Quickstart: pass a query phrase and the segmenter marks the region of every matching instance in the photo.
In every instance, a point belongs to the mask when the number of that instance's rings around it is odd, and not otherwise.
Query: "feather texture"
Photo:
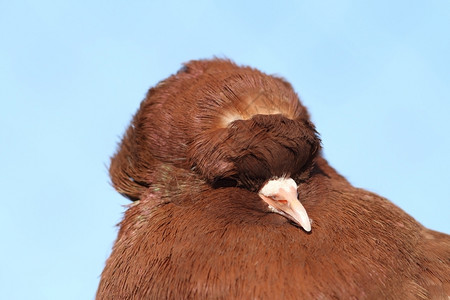
[[[320,153],[320,140],[307,112],[290,85],[284,80],[248,67],[239,67],[229,60],[190,61],[176,74],[161,82],[149,91],[125,135],[118,151],[111,161],[110,173],[114,187],[122,194],[134,201],[126,211],[111,255],[102,274],[96,299],[447,299],[450,295],[450,236],[425,228],[387,199],[352,186],[327,163]],[[298,197],[312,220],[312,231],[308,234],[283,215],[273,213],[257,193],[269,179],[290,176],[298,186]]]

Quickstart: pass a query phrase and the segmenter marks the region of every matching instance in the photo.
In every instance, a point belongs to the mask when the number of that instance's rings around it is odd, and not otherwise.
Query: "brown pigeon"
[[[450,236],[427,229],[385,198],[352,186],[328,164],[321,154],[320,140],[307,112],[288,82],[248,67],[240,67],[227,60],[214,59],[189,62],[176,74],[161,82],[149,91],[125,135],[118,151],[111,161],[110,173],[114,187],[123,195],[134,201],[127,210],[111,255],[101,276],[96,299],[450,299]]]

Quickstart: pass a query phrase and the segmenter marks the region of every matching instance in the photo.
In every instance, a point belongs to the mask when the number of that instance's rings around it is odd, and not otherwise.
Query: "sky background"
[[[0,288],[3,299],[93,299],[105,261],[110,253],[127,200],[113,190],[108,177],[109,160],[130,120],[149,88],[179,69],[182,63],[192,59],[218,57],[228,57],[240,64],[250,65],[270,74],[278,74],[290,81],[309,110],[323,141],[324,155],[333,166],[353,184],[387,197],[427,227],[450,234],[450,84],[450,4],[449,0],[435,1],[122,1],[0,1],[0,169],[1,207]]]

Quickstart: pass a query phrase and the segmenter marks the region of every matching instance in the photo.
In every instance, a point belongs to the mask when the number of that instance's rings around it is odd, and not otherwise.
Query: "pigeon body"
[[[151,89],[143,102],[111,163],[110,172],[114,187],[121,193],[134,201],[126,211],[111,255],[102,274],[96,299],[447,299],[450,295],[450,236],[425,228],[387,199],[353,186],[330,166],[320,154],[320,141],[307,112],[288,82],[250,68],[238,66],[227,60],[191,61],[178,72]]]

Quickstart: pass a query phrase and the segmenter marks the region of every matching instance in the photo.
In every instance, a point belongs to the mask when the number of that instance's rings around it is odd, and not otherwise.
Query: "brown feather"
[[[211,61],[194,61],[189,63],[178,73],[161,82],[149,91],[124,138],[119,151],[111,162],[111,175],[113,184],[118,191],[134,200],[138,198],[154,180],[154,176],[160,172],[153,167],[160,162],[187,169],[193,169],[211,183],[223,178],[233,178],[241,186],[254,189],[263,183],[269,173],[279,176],[286,174],[296,176],[310,166],[311,160],[320,148],[320,142],[306,110],[300,103],[295,93],[289,84],[280,78],[269,76],[250,68],[240,68],[225,59]],[[224,125],[224,121],[232,115],[239,118]],[[274,155],[280,159],[273,160]],[[270,165],[267,170],[264,165]],[[244,166],[247,170],[242,172]]]
[[[180,71],[150,90],[125,135],[119,150],[112,160],[110,171],[113,184],[119,192],[136,201],[130,205],[120,226],[119,234],[101,277],[96,299],[447,299],[450,295],[450,236],[425,228],[387,199],[352,186],[321,157],[319,139],[306,111],[287,82],[247,67],[239,67],[227,60],[191,61]],[[279,214],[272,213],[256,192],[267,179],[285,175],[291,176],[297,182],[299,197],[312,221],[312,231],[307,233]]]

